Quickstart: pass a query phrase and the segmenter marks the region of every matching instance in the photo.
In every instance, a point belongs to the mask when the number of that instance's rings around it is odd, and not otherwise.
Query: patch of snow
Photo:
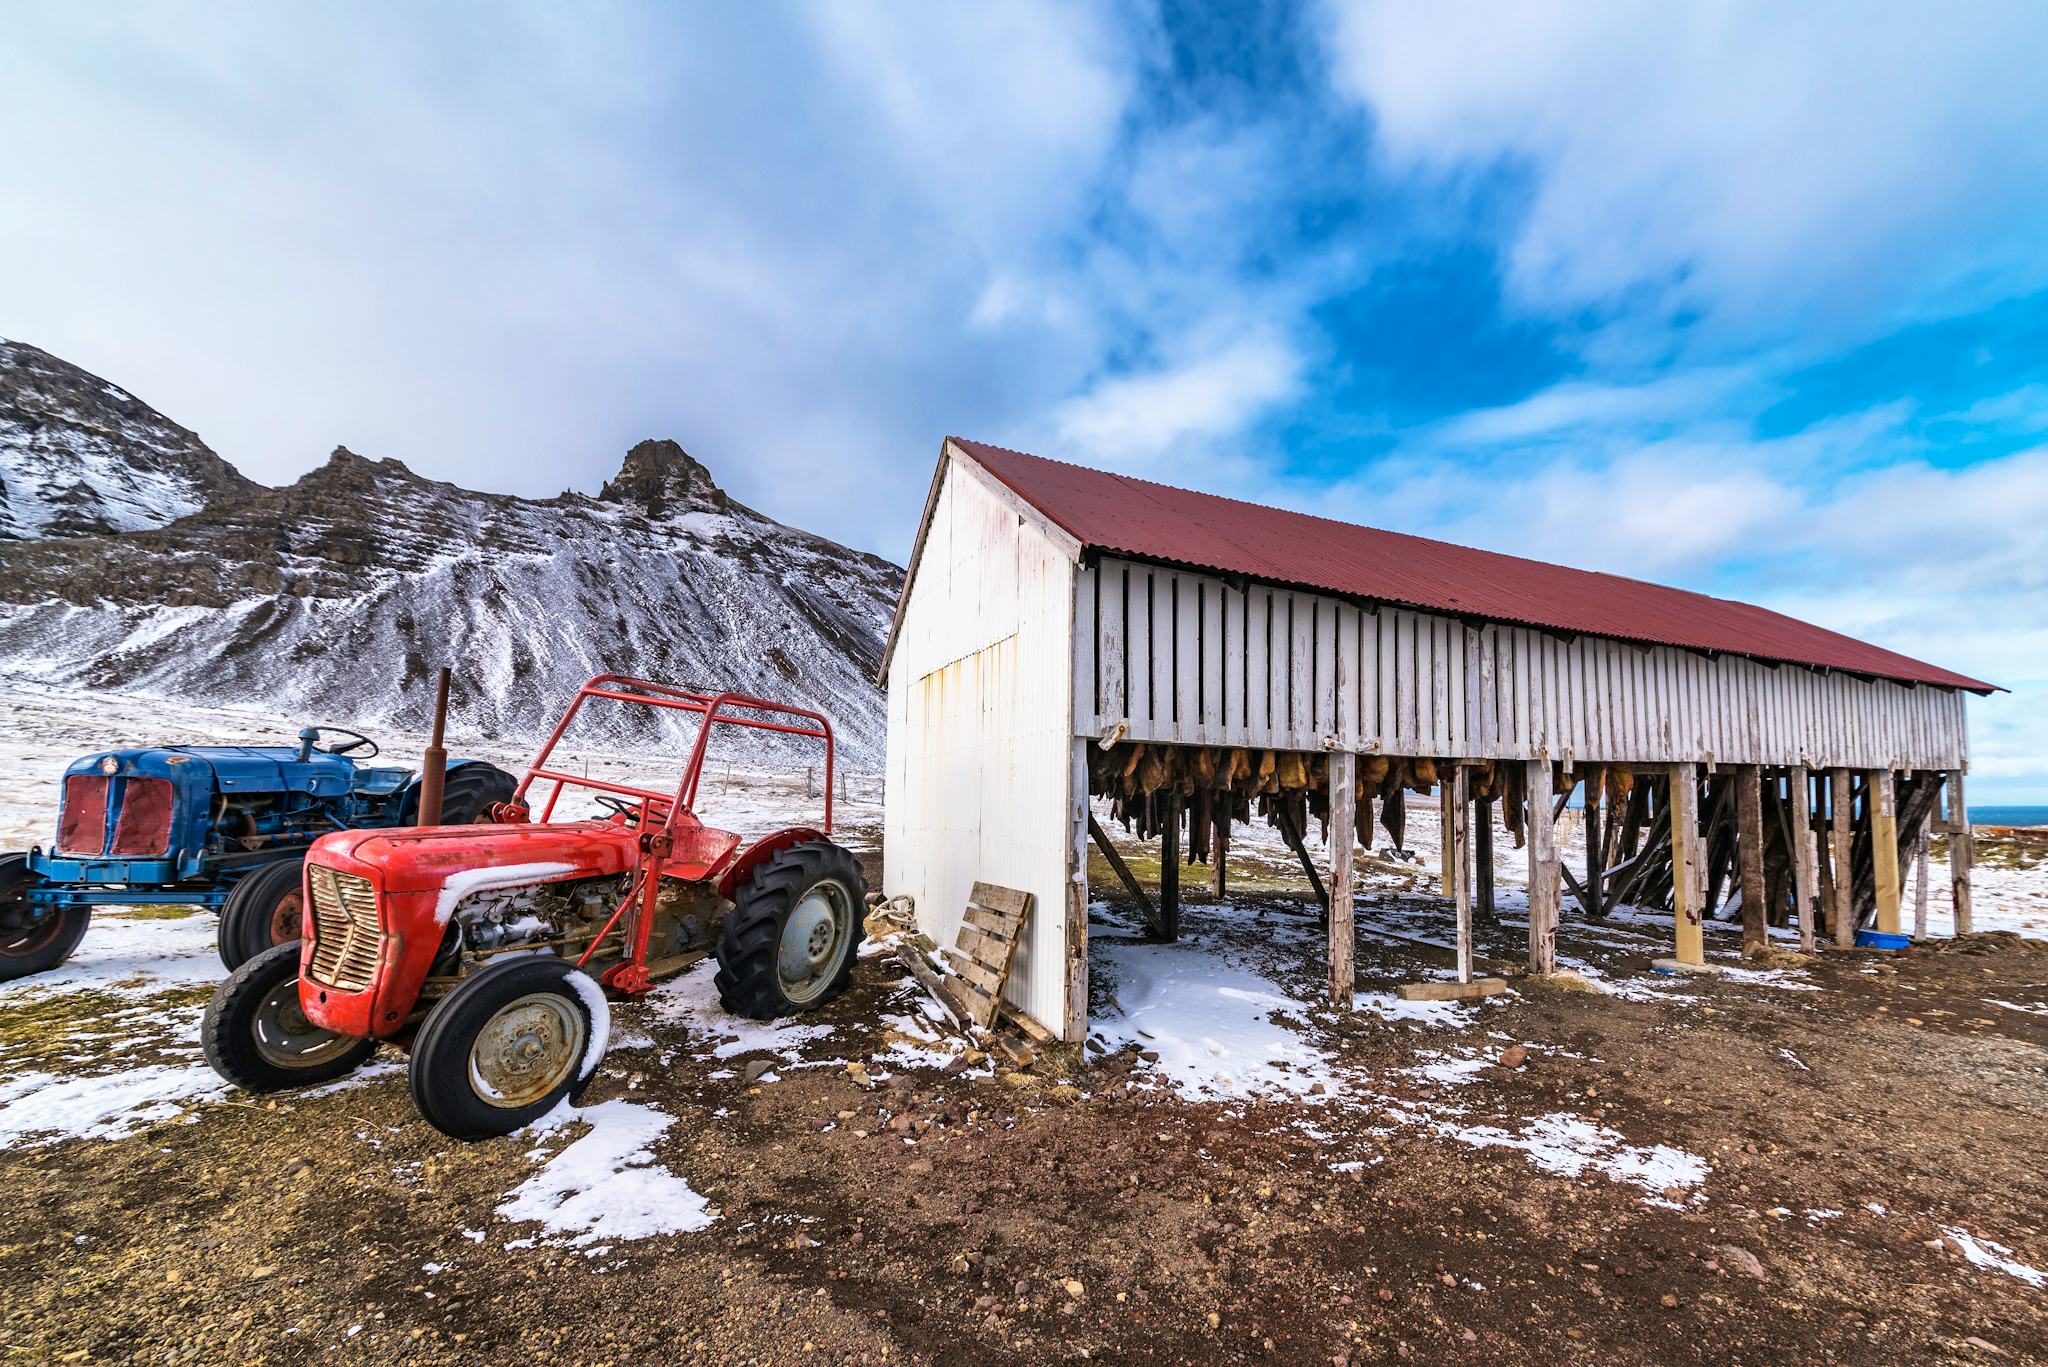
[[[1389,1022],[1405,1022],[1437,1027],[1461,1027],[1472,1019],[1462,1004],[1450,1001],[1406,1000],[1393,993],[1358,993],[1354,999],[1354,1009],[1370,1012]],[[1496,1001],[1500,998],[1483,998],[1479,1002]]]
[[[1940,1226],[1942,1233],[1955,1244],[1964,1257],[1973,1265],[2000,1271],[2036,1288],[2048,1285],[2048,1273],[2012,1259],[2013,1250],[2002,1244],[1986,1239],[1978,1239],[1960,1227]]]
[[[139,1000],[169,988],[211,985],[225,976],[216,950],[216,918],[202,911],[171,918],[140,917],[121,911],[96,911],[77,951],[60,967],[0,986],[0,1001],[45,993],[90,989]]]
[[[1986,999],[1988,1004],[2017,1012],[2048,1015],[2048,1004],[2022,1004],[1996,999]]]
[[[148,1125],[175,1118],[194,1103],[225,1095],[229,1087],[207,1064],[155,1065],[106,1074],[63,1078],[44,1072],[25,1073],[0,1082],[0,1146],[36,1147],[71,1139],[121,1139]]]
[[[434,915],[436,926],[446,926],[459,902],[473,892],[513,887],[539,882],[577,871],[574,864],[555,862],[538,862],[518,865],[489,866],[456,872],[448,876],[437,898]]]
[[[1450,1129],[1457,1139],[1475,1147],[1508,1147],[1524,1151],[1541,1168],[1565,1176],[1577,1176],[1590,1169],[1603,1172],[1613,1179],[1628,1182],[1660,1195],[1667,1188],[1693,1189],[1703,1184],[1709,1172],[1704,1158],[1664,1145],[1641,1147],[1628,1144],[1620,1133],[1566,1112],[1537,1117],[1515,1131],[1489,1125]]]
[[[589,1038],[578,1074],[579,1083],[588,1080],[608,1050],[611,1030],[611,1007],[600,984],[588,974],[580,970],[572,970],[566,977],[589,1013]]]
[[[1111,1051],[1130,1045],[1158,1052],[1157,1068],[1183,1096],[1193,1098],[1248,1097],[1268,1092],[1317,1101],[1334,1093],[1338,1085],[1325,1054],[1277,1016],[1307,1017],[1312,1009],[1258,973],[1221,959],[1193,939],[1173,944],[1108,943],[1103,947],[1112,971],[1114,996],[1122,1011],[1098,1021],[1098,1031]],[[1311,1098],[1311,1089],[1320,1082],[1325,1091]]]
[[[674,1123],[674,1118],[653,1107],[620,1098],[577,1110],[564,1102],[522,1133],[545,1140],[574,1125],[586,1125],[588,1131],[548,1158],[539,1171],[508,1193],[495,1212],[508,1221],[536,1221],[572,1248],[700,1230],[714,1221],[705,1199],[655,1160],[650,1145]]]
[[[1459,1086],[1474,1081],[1483,1070],[1490,1066],[1490,1060],[1480,1057],[1457,1057],[1438,1056],[1432,1061],[1405,1071],[1441,1085]]]
[[[832,1035],[832,1025],[799,1023],[798,1019],[758,1022],[730,1014],[720,1005],[715,984],[716,963],[707,959],[656,990],[645,999],[653,1018],[661,1023],[682,1025],[709,1047],[697,1056],[725,1058],[766,1050],[792,1063],[800,1061],[802,1045]]]

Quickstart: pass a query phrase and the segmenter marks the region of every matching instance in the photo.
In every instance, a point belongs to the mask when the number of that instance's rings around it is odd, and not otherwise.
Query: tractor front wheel
[[[859,863],[849,851],[827,841],[810,841],[781,849],[752,870],[724,921],[716,953],[719,967],[714,981],[726,1011],[765,1021],[813,1009],[835,998],[848,985],[861,936],[866,887]]]
[[[207,1062],[228,1082],[252,1092],[266,1092],[327,1082],[353,1071],[370,1057],[377,1046],[375,1040],[336,1033],[313,1025],[304,1015],[299,996],[300,947],[294,943],[268,948],[246,962],[216,989],[202,1021],[202,1045]]]
[[[33,915],[28,895],[35,881],[24,853],[0,854],[0,981],[9,981],[49,970],[67,960],[89,927],[90,907],[71,907],[37,917]]]
[[[303,859],[292,859],[265,866],[242,878],[232,889],[223,905],[217,929],[217,949],[223,965],[231,971],[268,949],[300,940],[303,899]]]
[[[539,954],[504,958],[465,979],[436,1004],[419,1030],[409,1064],[410,1089],[419,1112],[437,1129],[457,1140],[471,1141],[507,1134],[525,1127],[583,1090],[608,1045],[609,1008],[599,984],[564,959]]]

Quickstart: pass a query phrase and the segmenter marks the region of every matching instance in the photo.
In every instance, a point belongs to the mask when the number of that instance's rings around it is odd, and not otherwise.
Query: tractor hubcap
[[[302,894],[295,890],[279,900],[272,913],[270,931],[272,945],[288,943],[300,938],[302,918]]]
[[[581,1013],[562,997],[553,993],[530,993],[509,1003],[486,1022],[471,1046],[468,1073],[474,1094],[493,1106],[514,1110],[545,1097],[570,1076],[582,1058],[588,1028]]]
[[[332,1032],[313,1025],[305,1016],[299,997],[299,980],[295,973],[265,997],[258,1008],[252,1026],[252,1038],[259,1056],[274,1066],[288,1069],[315,1067],[355,1046],[357,1038]]]
[[[820,995],[836,975],[847,945],[851,897],[837,882],[822,882],[813,886],[790,912],[778,944],[777,965],[779,984],[784,995],[792,1004],[803,1005]]]

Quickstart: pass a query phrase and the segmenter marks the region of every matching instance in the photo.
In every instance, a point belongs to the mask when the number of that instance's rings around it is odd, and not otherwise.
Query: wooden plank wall
[[[1023,520],[983,479],[955,464],[946,472],[889,673],[883,889],[913,896],[921,929],[941,944],[951,944],[976,882],[994,882],[1032,895],[1032,907],[1004,993],[1011,1003],[1057,1029],[1065,1009],[1066,867],[1072,748],[1069,701],[1073,565],[1064,551]]]
[[[1895,769],[1961,769],[1967,757],[1962,693],[1690,651],[1494,624],[1475,626],[1441,616],[1259,585],[1236,589],[1215,576],[1105,558],[1080,570],[1075,620],[1075,734],[1092,738],[1122,723],[1130,740],[1307,750],[1331,744],[1368,753],[1587,761],[1797,764]]]

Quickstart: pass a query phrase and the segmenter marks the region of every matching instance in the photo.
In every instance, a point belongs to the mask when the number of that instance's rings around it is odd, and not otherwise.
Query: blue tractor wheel
[[[69,957],[85,933],[90,921],[90,909],[84,906],[65,908],[38,918],[31,915],[29,892],[35,881],[24,853],[0,854],[0,981],[9,981],[55,968]]]

